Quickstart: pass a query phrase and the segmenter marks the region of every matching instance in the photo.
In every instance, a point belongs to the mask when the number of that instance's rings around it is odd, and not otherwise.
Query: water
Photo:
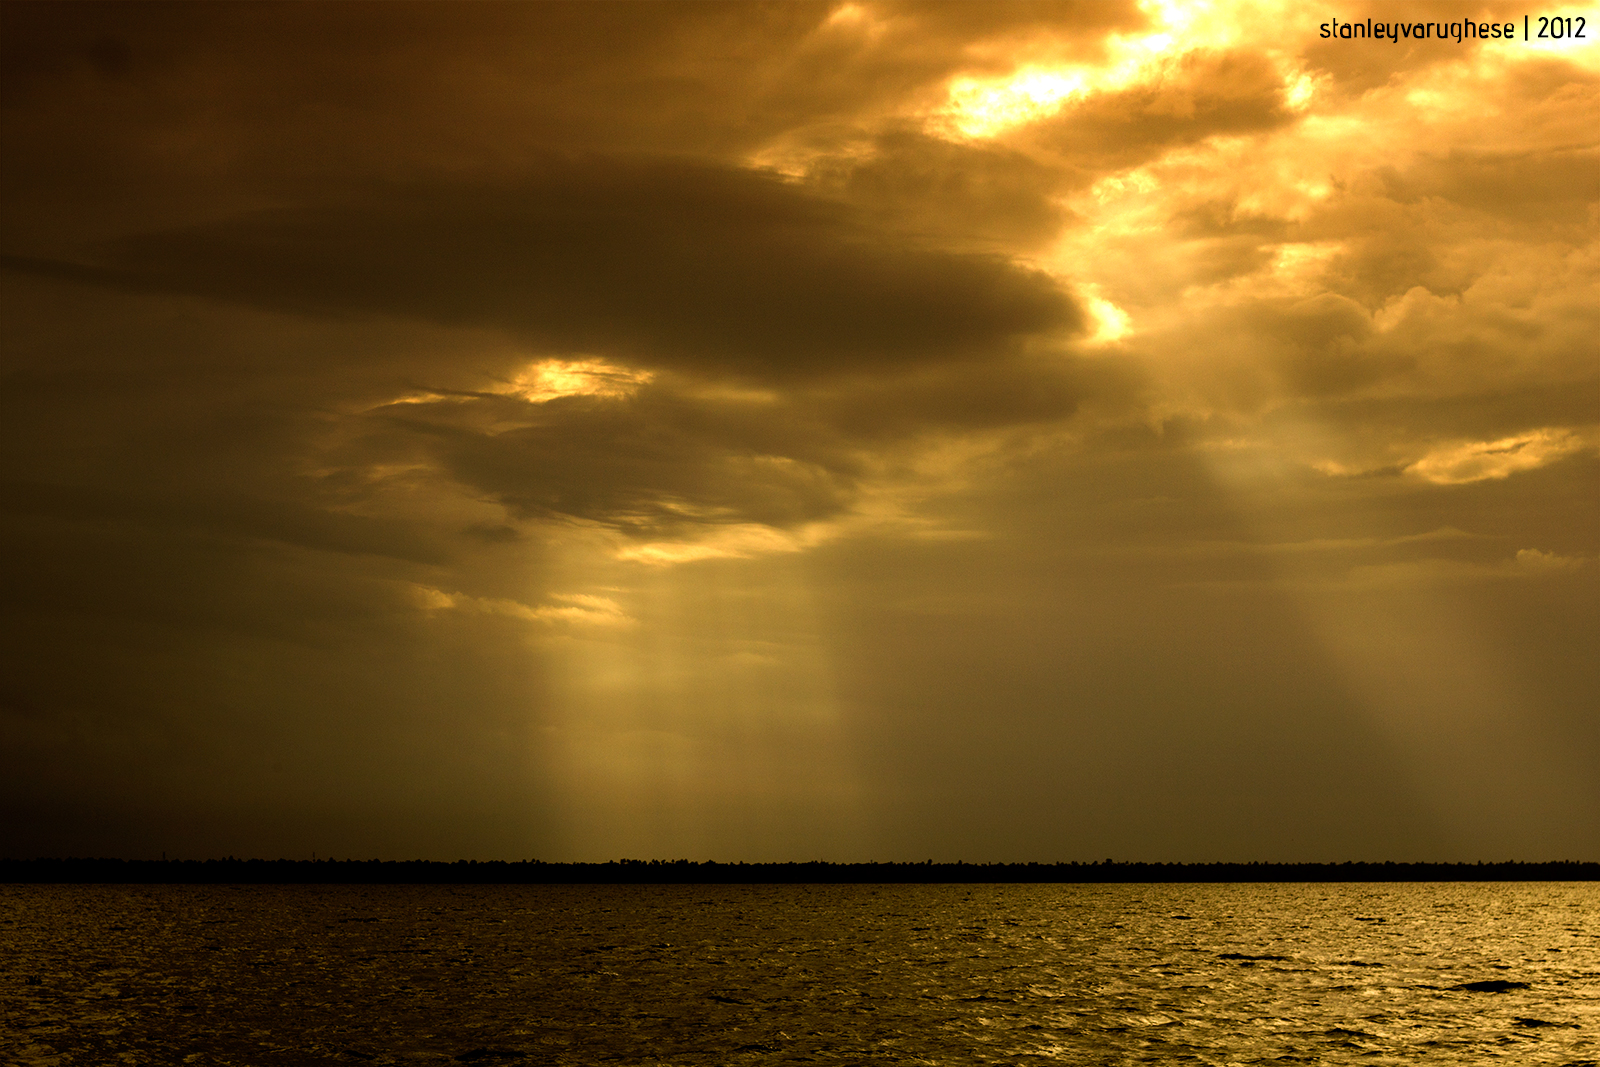
[[[1249,1064],[1258,1063],[1595,1064],[1600,1061],[1600,886],[1593,883],[1444,884],[867,886],[0,886],[0,1062],[23,1065],[282,1065],[426,1063],[543,1064]],[[1480,981],[1527,983],[1500,993],[1451,988]]]

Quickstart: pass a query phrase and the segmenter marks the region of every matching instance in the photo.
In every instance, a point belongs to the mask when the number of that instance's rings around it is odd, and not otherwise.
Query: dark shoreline
[[[1346,862],[1342,863],[1161,863],[1099,861],[1091,863],[832,863],[821,861],[773,863],[620,860],[603,863],[549,863],[536,860],[518,861],[243,860],[232,858],[200,860],[131,860],[96,858],[0,860],[0,883],[213,884],[908,884],[931,883],[1163,883],[1600,881],[1600,863],[1589,861],[1447,863]]]

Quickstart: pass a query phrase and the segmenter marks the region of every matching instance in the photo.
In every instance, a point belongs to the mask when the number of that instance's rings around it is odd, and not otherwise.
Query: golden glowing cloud
[[[656,566],[664,566],[714,559],[743,559],[775,553],[793,553],[818,542],[823,536],[822,527],[790,532],[756,524],[731,524],[715,527],[691,540],[658,541],[624,545],[616,550],[616,558]]]
[[[628,397],[654,378],[654,372],[621,367],[596,357],[575,360],[545,359],[532,364],[509,382],[492,390],[537,403],[543,403],[561,397],[571,396]]]
[[[1407,467],[1407,471],[1435,484],[1460,484],[1492,479],[1503,479],[1518,472],[1536,469],[1583,448],[1585,443],[1582,437],[1566,429],[1543,429],[1533,432],[1486,442],[1460,442],[1438,447]]]
[[[1148,32],[1133,34],[1110,33],[1102,43],[1104,58],[1099,62],[1052,65],[1034,60],[1000,76],[958,75],[949,81],[947,103],[928,117],[930,129],[951,136],[975,139],[995,138],[1013,129],[1057,115],[1077,99],[1163,82],[1186,56],[1220,51],[1236,46],[1247,33],[1266,34],[1292,16],[1294,5],[1250,2],[1221,3],[1144,0],[1139,5],[1151,23]],[[1285,98],[1292,107],[1304,107],[1314,91],[1313,81],[1281,53],[1271,51],[1283,77]]]
[[[413,596],[419,607],[428,612],[452,611],[469,614],[497,616],[547,624],[560,623],[594,627],[630,627],[636,625],[636,620],[629,616],[616,601],[610,598],[586,594],[549,594],[558,604],[534,607],[510,598],[476,597],[460,593],[450,593],[431,586],[413,586]]]

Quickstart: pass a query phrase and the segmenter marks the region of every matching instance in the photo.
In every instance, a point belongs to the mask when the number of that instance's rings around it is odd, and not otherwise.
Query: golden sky
[[[0,680],[0,853],[528,858],[1269,860],[1594,858],[1600,832],[1600,9],[1507,3],[1144,3],[6,4],[0,12],[0,270],[4,301],[0,475],[5,671]],[[1337,27],[1371,20],[1387,35],[1344,39]]]

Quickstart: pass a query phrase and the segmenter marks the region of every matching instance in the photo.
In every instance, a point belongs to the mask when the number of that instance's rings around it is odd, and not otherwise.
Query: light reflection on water
[[[1438,884],[703,886],[0,886],[0,1061],[27,1065],[180,1064],[288,1065],[437,1062],[532,1064],[961,1063],[1265,1063],[1592,1064],[1600,1062],[1600,885],[1589,883]],[[1485,980],[1527,984],[1498,993],[1452,988]]]

